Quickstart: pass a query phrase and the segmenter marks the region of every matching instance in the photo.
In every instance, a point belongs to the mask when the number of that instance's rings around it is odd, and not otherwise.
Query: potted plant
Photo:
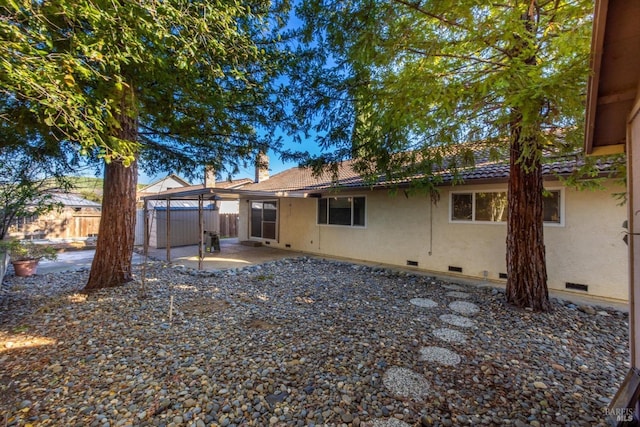
[[[57,258],[57,253],[55,248],[42,244],[36,244],[30,241],[22,241],[15,239],[0,242],[0,249],[4,249],[8,254],[17,276],[29,276],[36,273],[38,263],[42,258],[53,260]]]

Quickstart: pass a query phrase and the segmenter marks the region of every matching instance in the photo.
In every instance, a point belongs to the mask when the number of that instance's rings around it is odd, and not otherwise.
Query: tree
[[[542,164],[544,153],[568,153],[580,145],[588,68],[592,2],[581,0],[510,0],[498,3],[473,0],[429,0],[407,1],[356,0],[349,2],[326,0],[305,0],[298,11],[305,23],[306,46],[315,60],[298,70],[308,84],[291,88],[307,95],[298,99],[295,109],[319,135],[318,142],[331,150],[333,154],[310,159],[311,165],[331,164],[345,157],[355,157],[357,167],[373,181],[382,173],[389,179],[404,179],[422,173],[426,178],[413,182],[433,191],[439,179],[438,170],[473,164],[473,152],[458,143],[481,141],[492,158],[509,158],[507,254],[507,301],[517,306],[549,310],[543,230],[542,201],[543,197]]]
[[[25,147],[4,147],[0,149],[0,240],[5,238],[10,226],[15,220],[44,214],[61,207],[52,196],[53,192],[68,191],[71,184],[66,175],[71,170],[68,164],[60,161],[55,156],[45,155],[36,156],[27,148],[35,148],[29,146]]]
[[[134,240],[135,198],[138,162],[150,172],[169,169],[193,173],[207,163],[219,171],[234,170],[263,150],[277,145],[273,127],[283,118],[283,108],[273,96],[274,82],[286,57],[281,50],[278,35],[287,18],[287,1],[271,3],[267,0],[236,2],[133,0],[51,0],[47,1],[13,0],[1,6],[0,33],[0,82],[5,99],[0,105],[0,119],[7,128],[27,128],[51,144],[63,141],[79,154],[95,161],[104,162],[105,174],[102,215],[95,257],[86,289],[116,286],[131,280],[131,258]]]

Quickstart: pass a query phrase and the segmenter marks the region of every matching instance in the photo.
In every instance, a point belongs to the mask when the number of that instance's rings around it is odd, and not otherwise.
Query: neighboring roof
[[[88,200],[82,197],[75,194],[69,193],[51,193],[53,200],[58,203],[62,203],[65,207],[76,208],[101,208],[101,204]]]
[[[216,181],[216,188],[225,188],[223,189],[239,188],[244,186],[248,184],[252,184],[255,180],[248,178],[242,178],[240,179],[226,180],[220,181]]]
[[[192,185],[174,175],[170,175],[160,180],[155,182],[145,187],[137,192],[140,194],[146,195],[150,193],[161,193],[194,190],[204,188],[204,184],[198,184]],[[251,178],[242,178],[240,179],[224,180],[216,181],[215,188],[224,189],[230,189],[239,188],[254,182]],[[149,189],[156,186],[171,177],[174,177],[179,179],[186,184],[178,187],[165,188],[159,191],[149,191]]]
[[[629,115],[640,96],[640,2],[627,0],[596,0],[592,40],[591,74],[588,87],[585,139],[585,153],[590,154],[608,154],[624,152],[625,147],[627,123]]]
[[[167,187],[173,183],[181,187],[186,187],[191,185],[189,182],[178,176],[174,174],[170,174],[147,185],[139,190],[140,193],[154,192],[163,191],[167,190]]]

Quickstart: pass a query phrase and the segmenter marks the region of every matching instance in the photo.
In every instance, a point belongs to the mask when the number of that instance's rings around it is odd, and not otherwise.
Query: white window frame
[[[317,199],[316,206],[316,225],[326,227],[347,227],[359,229],[363,229],[367,227],[368,201],[366,196],[362,195],[346,195],[332,196],[326,195],[328,196],[323,196]],[[351,225],[341,224],[329,224],[329,199],[333,199],[351,199],[350,207],[351,213]],[[360,198],[364,199],[364,224],[360,225],[354,225],[354,198]],[[326,215],[327,223],[319,223],[320,200],[327,200],[327,210]]]
[[[474,224],[497,225],[503,225],[507,223],[504,221],[484,221],[476,220],[476,193],[505,193],[507,189],[484,189],[482,190],[456,191],[451,191],[449,197],[449,203],[448,222],[452,224]],[[453,220],[453,200],[455,194],[472,194],[472,220]],[[545,189],[546,191],[553,192],[558,192],[560,196],[560,218],[559,222],[551,222],[545,221],[543,226],[560,227],[565,227],[565,192],[563,187],[550,187]]]

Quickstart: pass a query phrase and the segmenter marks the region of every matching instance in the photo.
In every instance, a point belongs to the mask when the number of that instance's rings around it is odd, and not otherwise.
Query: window
[[[468,222],[501,223],[506,222],[507,218],[507,192],[501,192],[492,191],[483,192],[478,192],[456,193],[451,194],[450,218],[452,222]],[[549,190],[543,196],[543,208],[544,222],[549,223],[562,224],[561,205],[561,190]]]
[[[38,216],[31,215],[27,216],[16,217],[12,220],[9,226],[15,231],[20,232],[26,232],[29,225],[36,223],[38,220]]]
[[[478,221],[501,222],[505,222],[507,218],[507,196],[506,192],[483,192],[475,194],[476,202],[475,220]]]
[[[365,197],[330,197],[326,198],[322,198],[318,200],[318,205],[317,224],[339,225],[350,226],[365,226]]]
[[[543,195],[544,200],[543,203],[543,210],[544,222],[560,224],[561,222],[561,199],[559,190],[555,190],[551,191],[548,191],[547,194]]]

